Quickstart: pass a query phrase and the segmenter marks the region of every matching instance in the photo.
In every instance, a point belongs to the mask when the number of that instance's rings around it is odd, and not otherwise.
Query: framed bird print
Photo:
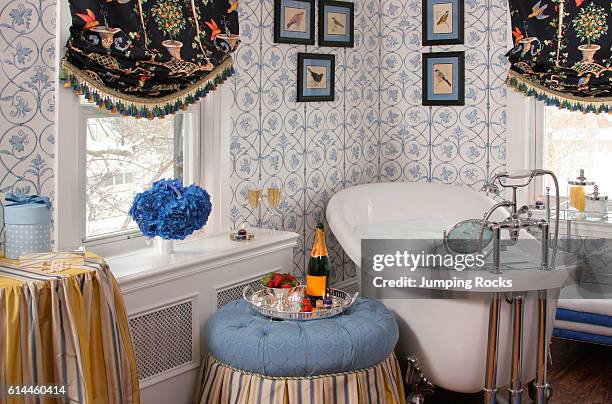
[[[275,0],[274,35],[274,43],[315,45],[315,0]]]
[[[460,44],[464,43],[464,0],[423,0],[422,42],[423,46]]]
[[[319,46],[344,47],[354,47],[354,3],[328,0],[320,0],[319,5]]]
[[[464,52],[438,52],[434,53],[424,53],[422,62],[423,68],[423,78],[422,101],[423,105],[448,106],[461,106],[465,104],[464,88],[465,86],[465,56]]]
[[[298,53],[297,102],[325,101],[334,101],[335,64],[335,56],[326,54]]]

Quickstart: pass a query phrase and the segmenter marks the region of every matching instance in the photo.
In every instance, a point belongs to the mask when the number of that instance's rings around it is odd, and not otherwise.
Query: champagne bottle
[[[326,246],[324,228],[323,224],[319,223],[316,229],[314,244],[311,252],[311,256],[309,260],[306,281],[306,290],[308,297],[312,300],[322,299],[325,295],[331,281],[331,266]]]

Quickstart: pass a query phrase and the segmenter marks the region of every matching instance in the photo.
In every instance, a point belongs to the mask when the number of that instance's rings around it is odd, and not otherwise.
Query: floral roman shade
[[[612,38],[612,0],[509,0],[514,46],[507,54],[511,63],[507,83],[530,95],[546,100],[548,104],[588,112],[610,112],[612,108],[612,58],[611,54]]]
[[[171,114],[204,96],[233,73],[231,54],[239,44],[238,28],[237,0],[69,0],[72,20],[66,55],[62,62],[61,79],[65,80],[65,86],[70,87],[101,107],[129,116],[152,118]]]

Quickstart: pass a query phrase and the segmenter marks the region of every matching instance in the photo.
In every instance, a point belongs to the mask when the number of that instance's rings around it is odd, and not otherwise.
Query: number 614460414
[[[9,385],[6,393],[10,396],[24,396],[28,395],[45,396],[62,396],[66,394],[66,386],[62,385]]]

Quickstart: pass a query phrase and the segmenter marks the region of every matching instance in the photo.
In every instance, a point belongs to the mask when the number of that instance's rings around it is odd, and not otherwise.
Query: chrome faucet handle
[[[488,194],[490,193],[495,195],[499,195],[500,193],[499,187],[492,182],[487,182],[483,185],[482,190]]]
[[[528,217],[526,218],[531,218],[533,214],[531,209],[526,205],[522,205],[517,211],[517,218],[521,216],[519,215],[525,215]]]

